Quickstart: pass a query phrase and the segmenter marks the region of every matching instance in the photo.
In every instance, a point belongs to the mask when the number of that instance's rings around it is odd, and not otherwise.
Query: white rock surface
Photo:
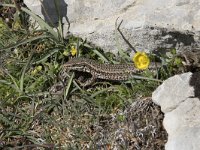
[[[165,117],[163,123],[164,126],[168,134],[168,141],[165,146],[166,150],[200,150],[200,142],[199,144],[200,138],[200,101],[198,97],[194,97],[194,88],[190,86],[190,80],[193,73],[184,73],[186,74],[177,75],[168,79],[160,86],[155,91],[152,96],[153,101],[157,104],[161,106],[161,110],[165,113]]]
[[[190,96],[194,96],[194,91],[193,87],[190,86],[189,83],[192,73],[187,73],[185,74],[179,75],[175,75],[175,76],[170,78],[163,82],[163,84],[156,89],[153,93],[153,99],[156,104],[160,105],[163,112],[166,113],[171,111],[177,108],[178,105],[183,102]]]
[[[115,34],[115,20],[119,17],[118,25],[123,18],[123,22],[121,26],[121,30],[128,41],[134,46],[136,50],[142,50],[149,51],[156,50],[160,48],[168,48],[170,49],[175,47],[186,48],[191,48],[191,44],[198,43],[199,37],[198,31],[200,31],[200,0],[105,0],[60,0],[63,6],[60,10],[67,14],[67,19],[69,19],[70,25],[69,31],[73,34],[86,39],[96,45],[108,51],[115,51],[120,48],[126,50],[130,48],[124,41],[119,33]],[[40,0],[24,0],[27,6],[38,15],[42,16]],[[55,11],[53,11],[53,0],[48,0],[48,5],[46,4],[47,9],[51,16],[55,19]],[[65,26],[65,34],[67,34],[68,24],[66,23]],[[195,35],[187,32],[185,31],[195,32]],[[64,5],[65,2],[68,5]],[[68,9],[66,11],[62,9]],[[57,20],[53,21],[57,23]],[[66,22],[66,19],[63,20]],[[62,15],[63,19],[64,15]]]

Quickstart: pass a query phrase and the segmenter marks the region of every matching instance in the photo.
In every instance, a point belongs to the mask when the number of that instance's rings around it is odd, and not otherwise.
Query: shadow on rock
[[[193,73],[193,74],[190,80],[190,85],[194,87],[194,93],[195,95],[194,96],[199,98],[200,100],[200,72],[197,72]]]
[[[54,4],[54,0],[43,0],[42,3],[42,13],[44,16],[45,21],[50,25],[54,27],[58,27],[59,16],[62,20],[63,16],[66,20],[69,25],[69,21],[67,15],[67,9],[68,5],[66,4],[64,0],[61,0],[57,1],[58,6],[57,7],[55,2]]]

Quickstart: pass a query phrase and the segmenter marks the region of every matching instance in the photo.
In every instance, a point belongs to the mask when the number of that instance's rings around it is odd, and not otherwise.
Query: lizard
[[[110,80],[119,81],[123,81],[127,80],[141,72],[142,70],[135,68],[133,63],[131,64],[101,64],[94,60],[85,58],[73,58],[63,65],[63,68],[69,71],[74,71],[83,72],[91,74],[91,78],[86,81],[87,82],[82,83],[79,81],[78,81],[81,86],[86,86],[90,85],[96,81],[98,79]],[[150,66],[149,70],[150,69],[156,69],[156,68],[155,64],[154,66]]]

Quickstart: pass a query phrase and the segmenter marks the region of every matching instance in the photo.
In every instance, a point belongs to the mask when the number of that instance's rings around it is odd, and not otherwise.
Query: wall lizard
[[[80,86],[86,86],[90,85],[96,81],[96,79],[112,80],[117,81],[123,81],[127,80],[141,72],[142,70],[135,68],[133,63],[131,64],[101,64],[94,60],[85,58],[73,58],[63,65],[63,67],[65,70],[72,71],[85,72],[91,74],[91,78],[86,81],[87,82],[81,83],[80,81],[78,82],[82,85]],[[156,68],[155,64],[154,66],[150,66],[149,69],[156,69]]]

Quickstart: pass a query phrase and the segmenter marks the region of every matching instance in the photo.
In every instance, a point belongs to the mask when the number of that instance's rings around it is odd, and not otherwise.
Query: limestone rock
[[[171,111],[177,108],[178,105],[183,102],[190,96],[194,96],[194,91],[193,87],[190,86],[189,83],[192,73],[189,73],[191,72],[180,75],[175,75],[175,76],[170,78],[163,82],[163,84],[156,89],[153,93],[153,101],[158,105],[162,106],[161,109],[164,113],[170,112]]]
[[[115,22],[119,16],[118,25],[122,19],[123,21],[120,28],[125,37],[136,50],[153,51],[161,48],[170,49],[175,47],[181,49],[193,48],[191,45],[198,45],[200,25],[200,5],[199,1],[193,0],[171,0],[169,1],[163,0],[95,0],[60,0],[60,5],[59,10],[61,10],[61,15],[64,19],[65,25],[65,35],[67,34],[68,28],[67,19],[70,23],[69,31],[73,34],[86,39],[90,42],[102,48],[107,51],[111,51],[115,52],[120,48],[126,50],[130,49],[122,37],[119,32],[115,32]],[[57,22],[55,9],[53,0],[43,0],[43,7],[45,5],[47,12],[55,24]],[[23,0],[32,11],[41,16],[43,16],[41,6],[39,0]]]
[[[200,110],[200,102],[198,98],[187,98],[184,102],[179,105],[176,109],[170,112],[165,114],[165,117],[163,123],[166,130],[168,134],[168,141],[165,146],[166,150],[199,150],[200,148],[200,143],[199,145],[200,137]]]
[[[168,134],[168,141],[165,146],[166,150],[200,150],[200,143],[199,145],[200,137],[200,101],[198,97],[196,97],[195,90],[194,88],[200,88],[195,86],[191,84],[191,79],[193,79],[194,74],[190,73],[186,73],[172,77],[163,82],[163,84],[156,89],[152,96],[153,101],[157,104],[161,106],[161,110],[165,113],[165,117],[163,123],[164,126]],[[196,82],[200,82],[196,78],[195,79]],[[195,85],[199,85],[198,83]]]

